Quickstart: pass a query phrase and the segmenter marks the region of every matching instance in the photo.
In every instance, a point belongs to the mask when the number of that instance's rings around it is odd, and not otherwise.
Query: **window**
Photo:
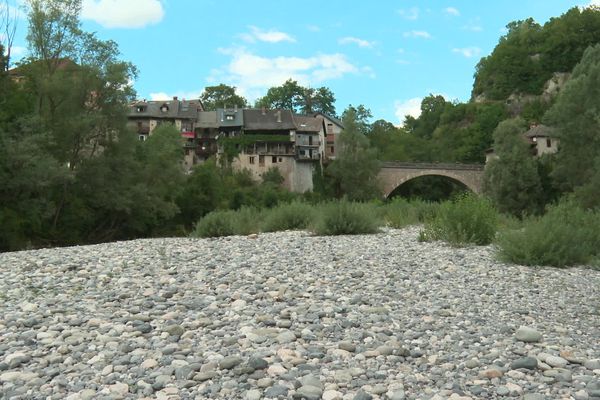
[[[331,146],[330,149],[331,154],[334,154],[334,146]]]
[[[230,114],[227,114],[225,117],[226,120],[229,121],[233,121],[234,119],[234,115]]]
[[[161,112],[165,113],[168,112],[169,108],[167,104],[166,103],[162,105],[160,109],[161,111]]]
[[[254,164],[255,162],[255,157],[253,156],[249,156],[249,164]]]
[[[550,138],[547,138],[546,141],[546,147],[548,148],[552,147],[552,143]]]
[[[277,157],[276,156],[272,156],[272,163],[277,163]]]
[[[278,162],[282,162],[283,158],[282,160],[282,157],[279,157],[278,160]]]
[[[313,135],[309,136],[309,145],[313,145],[313,136],[311,136]]]
[[[147,109],[146,108],[145,106],[138,106],[137,105],[136,110],[138,113],[143,112]]]
[[[141,141],[145,141],[146,139],[146,135],[142,135],[144,134],[140,135],[139,136],[139,140]]]

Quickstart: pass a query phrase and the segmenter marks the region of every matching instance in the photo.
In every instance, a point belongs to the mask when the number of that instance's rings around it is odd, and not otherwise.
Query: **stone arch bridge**
[[[484,165],[476,164],[424,163],[384,162],[380,171],[378,177],[382,185],[384,196],[387,198],[398,187],[412,179],[423,176],[443,176],[459,182],[466,186],[468,189],[477,194],[481,194],[483,182]]]

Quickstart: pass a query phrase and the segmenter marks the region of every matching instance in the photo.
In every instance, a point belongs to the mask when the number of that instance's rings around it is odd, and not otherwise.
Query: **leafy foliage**
[[[335,98],[333,92],[324,86],[316,89],[301,87],[296,80],[288,79],[285,83],[280,86],[270,88],[264,97],[257,99],[255,106],[258,108],[263,107],[274,109],[284,109],[291,110],[296,113],[300,113],[309,114],[317,112],[321,112],[335,117]]]
[[[490,161],[486,167],[484,179],[484,190],[490,197],[499,211],[511,214],[518,217],[534,214],[541,212],[543,197],[541,182],[536,162],[531,153],[529,146],[522,134],[526,130],[523,121],[519,119],[502,121],[494,133],[495,142],[494,149],[498,158]]]
[[[435,217],[426,223],[421,235],[422,240],[443,240],[454,246],[462,246],[470,244],[481,245],[486,245],[491,243],[496,234],[498,223],[498,215],[490,201],[473,194],[464,194],[453,201],[442,203],[438,209]]]
[[[473,98],[483,94],[487,100],[504,100],[514,93],[540,94],[546,81],[550,79],[555,72],[569,72],[578,63],[587,47],[600,42],[600,11],[595,7],[574,7],[558,18],[551,18],[543,27],[531,19],[512,22],[507,25],[507,33],[501,37],[498,44],[490,56],[482,58],[476,68]]]
[[[578,200],[586,207],[598,208],[600,204],[600,169],[600,143],[599,139],[600,125],[600,45],[596,45],[587,49],[581,61],[575,68],[571,77],[559,95],[554,105],[544,117],[544,122],[557,128],[560,141],[560,150],[556,156],[556,161],[553,175],[562,191],[576,191]]]
[[[377,174],[380,169],[375,150],[371,148],[367,137],[360,132],[360,120],[352,107],[344,111],[344,129],[338,138],[338,152],[335,160],[327,168],[327,174],[332,177],[337,197],[346,196],[349,200],[356,201],[368,200],[379,196],[380,190],[377,180]]]
[[[372,204],[351,202],[344,199],[343,200],[327,203],[321,206],[321,211],[313,231],[318,235],[341,235],[364,234],[374,233],[378,232],[381,223],[374,206]]]
[[[523,228],[515,230],[507,230],[501,233],[498,240],[500,258],[509,262],[525,265],[545,265],[559,267],[563,267],[590,263],[600,255],[600,214],[582,210],[572,201],[565,200],[553,207],[542,217],[533,217],[525,221]]]
[[[234,87],[223,84],[218,84],[220,85],[206,87],[200,96],[200,98],[205,111],[213,111],[219,108],[232,108],[236,107],[243,108],[247,107],[248,103],[246,99],[236,93],[236,88]]]
[[[282,204],[272,209],[266,214],[262,229],[267,232],[290,230],[306,229],[313,223],[314,217],[314,207],[305,203],[297,201],[286,204]]]

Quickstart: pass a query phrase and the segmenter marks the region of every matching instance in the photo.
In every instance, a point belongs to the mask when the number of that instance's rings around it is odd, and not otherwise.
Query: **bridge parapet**
[[[392,161],[388,162],[383,162],[381,166],[383,168],[394,168],[417,169],[422,169],[433,170],[437,169],[444,170],[472,170],[483,171],[485,166],[482,164],[473,164],[451,163],[417,163],[403,162]]]

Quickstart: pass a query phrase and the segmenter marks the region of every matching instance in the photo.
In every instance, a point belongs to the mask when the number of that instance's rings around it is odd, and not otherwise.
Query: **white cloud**
[[[396,101],[394,105],[395,110],[395,114],[398,119],[401,126],[403,126],[406,115],[409,115],[415,118],[419,117],[421,113],[421,106],[422,98],[415,97],[404,101]]]
[[[209,83],[223,82],[237,87],[240,94],[252,100],[264,94],[265,90],[271,87],[280,85],[290,78],[296,80],[302,85],[318,85],[327,80],[338,79],[348,74],[368,73],[367,69],[358,67],[352,64],[344,54],[337,53],[331,54],[320,54],[310,57],[286,57],[282,56],[269,58],[257,55],[243,48],[235,49],[218,49],[221,53],[232,57],[229,64],[220,69],[213,70],[208,78]]]
[[[320,32],[321,30],[321,28],[319,26],[315,25],[308,25],[307,28],[309,31],[314,32]]]
[[[467,47],[465,48],[454,48],[453,47],[452,52],[460,54],[467,58],[469,58],[478,57],[481,53],[481,49],[477,47]]]
[[[272,43],[276,43],[285,41],[290,42],[295,42],[296,40],[291,36],[286,33],[280,31],[272,30],[265,31],[255,26],[249,26],[251,32],[240,35],[243,40],[250,43],[254,43],[257,41]]]
[[[397,11],[402,17],[408,20],[417,20],[419,16],[420,11],[418,7],[413,7],[409,9],[401,9]]]
[[[164,16],[164,11],[163,6],[160,0],[83,0],[81,17],[84,19],[92,20],[107,28],[141,28],[147,25],[160,22]]]
[[[339,44],[355,44],[361,47],[366,48],[364,47],[369,48],[373,47],[375,43],[362,39],[348,36],[340,39],[338,41]]]
[[[453,7],[448,7],[444,10],[446,14],[453,16],[460,16],[460,11],[457,9]]]
[[[412,30],[414,31],[406,32],[404,33],[404,37],[421,38],[426,39],[430,39],[433,37],[426,31],[418,31]]]
[[[596,7],[600,7],[600,0],[591,0],[587,5],[587,7],[591,7],[595,6]]]
[[[202,91],[198,90],[199,91],[178,91],[168,94],[165,92],[158,92],[150,93],[150,100],[157,101],[165,101],[172,100],[176,96],[179,100],[187,99],[185,100],[198,99]]]

